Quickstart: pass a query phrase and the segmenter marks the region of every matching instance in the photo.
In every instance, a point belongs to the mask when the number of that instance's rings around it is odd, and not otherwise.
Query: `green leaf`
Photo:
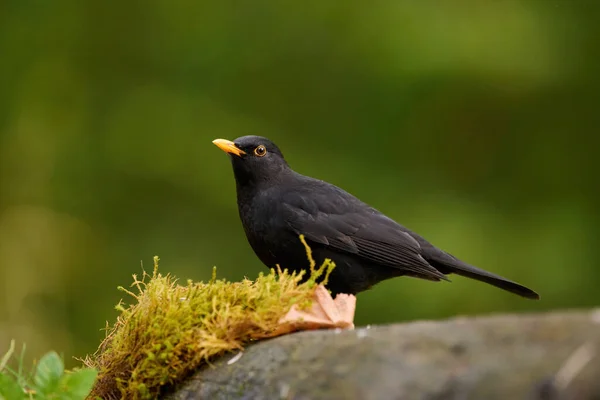
[[[39,361],[34,379],[37,390],[41,393],[46,394],[54,392],[64,371],[64,366],[62,360],[56,352],[52,351],[44,355]]]
[[[87,368],[65,374],[61,380],[61,385],[62,391],[68,393],[68,398],[74,400],[82,400],[86,398],[91,391],[97,376],[97,372],[95,369]]]
[[[3,373],[0,373],[0,400],[20,400],[25,398],[24,390],[19,386],[17,382],[15,381],[9,376]]]

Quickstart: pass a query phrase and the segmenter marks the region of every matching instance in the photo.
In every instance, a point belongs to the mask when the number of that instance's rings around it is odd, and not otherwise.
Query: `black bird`
[[[530,289],[507,279],[468,264],[437,248],[423,238],[342,189],[324,181],[301,175],[290,168],[279,148],[268,139],[258,136],[242,136],[233,142],[218,138],[212,142],[230,155],[236,183],[238,210],[247,239],[258,258],[269,268],[278,264],[283,268],[298,271],[310,268],[304,247],[299,238],[303,233],[318,266],[326,258],[333,260],[336,266],[331,275],[327,287],[334,296],[339,293],[354,294],[368,289],[380,281],[399,276],[409,276],[433,281],[448,280],[446,275],[453,273],[481,281],[530,299],[539,299],[539,295]]]

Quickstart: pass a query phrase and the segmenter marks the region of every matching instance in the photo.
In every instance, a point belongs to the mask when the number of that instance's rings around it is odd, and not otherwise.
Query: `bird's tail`
[[[445,274],[452,273],[480,281],[529,299],[539,300],[540,296],[536,292],[522,285],[500,276],[465,263],[446,253],[441,257],[437,257],[433,260],[429,260],[436,269]]]

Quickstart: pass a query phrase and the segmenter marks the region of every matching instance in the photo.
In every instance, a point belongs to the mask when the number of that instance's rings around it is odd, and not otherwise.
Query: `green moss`
[[[181,381],[192,372],[215,357],[236,349],[240,350],[251,341],[274,336],[279,321],[295,303],[300,307],[309,307],[317,282],[325,282],[335,265],[328,259],[317,269],[309,248],[301,235],[300,240],[305,245],[311,265],[309,278],[302,282],[303,273],[290,273],[286,270],[272,269],[269,274],[261,273],[255,281],[230,282],[217,279],[215,268],[211,279],[208,283],[187,281],[186,285],[179,285],[171,275],[158,273],[158,257],[154,257],[154,270],[151,276],[144,272],[141,280],[133,276],[136,293],[120,287],[135,300],[129,306],[120,301],[116,308],[120,313],[114,325],[107,327],[107,334],[96,353],[83,361],[86,365],[99,371],[98,379],[90,397],[106,399],[128,398],[135,399],[155,398],[166,389]]]

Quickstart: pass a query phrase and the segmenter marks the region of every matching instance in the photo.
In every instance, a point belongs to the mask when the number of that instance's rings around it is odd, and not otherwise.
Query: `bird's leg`
[[[301,310],[294,304],[286,315],[279,321],[282,326],[287,326],[290,330],[330,329],[333,328],[353,329],[354,325],[353,321],[356,303],[356,298],[354,295],[338,294],[334,300],[323,285],[319,285],[315,290],[313,297],[313,302],[310,309],[306,310]]]

